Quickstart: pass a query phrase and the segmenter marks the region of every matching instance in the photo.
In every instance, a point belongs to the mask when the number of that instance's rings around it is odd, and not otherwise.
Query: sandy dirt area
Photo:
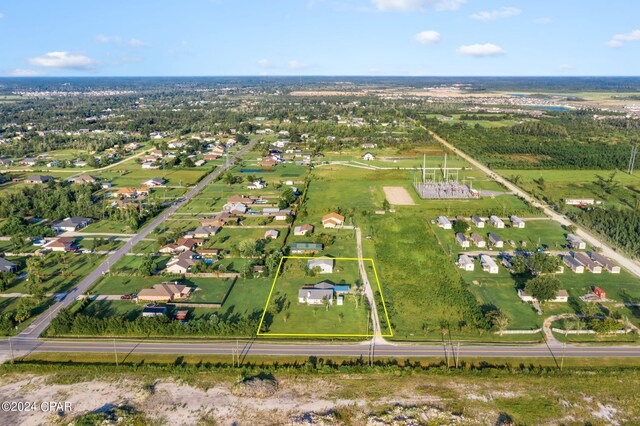
[[[414,201],[407,189],[403,187],[392,187],[386,186],[382,188],[385,193],[386,198],[390,204],[395,205],[415,205]]]

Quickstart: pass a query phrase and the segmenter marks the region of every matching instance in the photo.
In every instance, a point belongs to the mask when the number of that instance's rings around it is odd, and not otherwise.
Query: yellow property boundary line
[[[375,337],[393,337],[393,332],[391,328],[390,322],[379,279],[373,258],[338,258],[322,257],[300,256],[283,256],[280,261],[262,314],[256,335],[259,336],[284,337],[362,337],[366,338]],[[380,296],[389,333],[387,334],[321,334],[299,333],[262,333],[261,330],[277,280],[280,274],[282,264],[285,259],[326,259],[352,261],[371,261],[373,268],[376,282]]]

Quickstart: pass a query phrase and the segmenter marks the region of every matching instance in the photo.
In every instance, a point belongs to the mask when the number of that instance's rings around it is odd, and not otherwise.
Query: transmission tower
[[[638,151],[638,146],[637,144],[632,146],[631,151],[628,168],[627,173],[631,175],[634,171],[635,163]]]

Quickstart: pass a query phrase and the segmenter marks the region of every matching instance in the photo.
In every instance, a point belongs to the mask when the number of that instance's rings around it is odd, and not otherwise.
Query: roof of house
[[[495,242],[499,241],[503,241],[502,240],[497,234],[493,233],[489,233],[488,236],[490,240]]]
[[[295,227],[294,230],[294,232],[313,231],[314,227],[313,225],[307,224],[303,224],[305,225],[300,225]]]
[[[473,232],[470,236],[473,241],[477,243],[479,242],[483,242],[484,240],[484,239],[480,234]]]
[[[10,261],[4,258],[0,257],[0,269],[6,269],[16,267],[17,265]]]
[[[304,298],[312,300],[321,300],[325,298],[330,299],[333,297],[333,290],[323,289],[305,288],[299,289],[298,296],[300,298]]]
[[[336,221],[344,222],[345,217],[337,213],[333,212],[323,216],[322,218],[322,222],[324,222],[330,220],[338,220]]]
[[[70,227],[76,227],[81,226],[91,221],[91,219],[82,217],[70,217],[65,219],[51,223],[53,227],[65,228]]]
[[[312,259],[307,261],[307,267],[310,269],[316,267],[326,266],[333,267],[334,263],[333,259]]]
[[[573,267],[583,267],[583,265],[577,260],[571,256],[569,255],[564,255],[563,258],[563,260],[568,266]]]
[[[290,245],[291,250],[322,250],[324,246],[320,243],[304,242],[294,242]]]
[[[157,284],[149,289],[145,289],[141,290],[138,294],[138,298],[151,297],[165,297],[169,299],[177,295],[185,294],[185,289],[187,294],[191,289],[190,287],[172,282],[167,282],[165,283]]]
[[[181,238],[177,240],[177,245],[189,248],[191,248],[203,242],[202,240],[190,238]]]
[[[91,183],[96,182],[95,178],[89,175],[85,174],[79,176],[70,178],[67,180],[76,183]]]

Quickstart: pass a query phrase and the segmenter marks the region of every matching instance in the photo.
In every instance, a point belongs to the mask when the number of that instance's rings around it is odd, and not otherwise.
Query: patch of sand
[[[382,188],[385,193],[386,198],[390,204],[395,205],[415,205],[414,201],[407,189],[403,187],[394,187],[386,186]]]

